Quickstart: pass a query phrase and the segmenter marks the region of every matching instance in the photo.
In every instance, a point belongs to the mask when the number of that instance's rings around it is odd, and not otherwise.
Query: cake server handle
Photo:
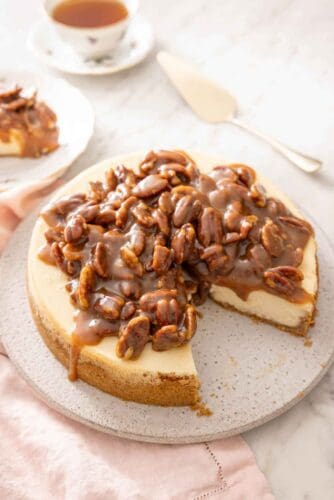
[[[318,171],[322,167],[322,162],[319,160],[303,154],[294,150],[271,137],[266,135],[249,125],[235,118],[231,118],[229,122],[247,131],[260,138],[266,142],[288,159],[293,164],[306,172],[311,173]]]

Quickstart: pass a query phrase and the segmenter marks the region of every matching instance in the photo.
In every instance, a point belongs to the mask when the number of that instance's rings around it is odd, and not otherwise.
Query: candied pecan
[[[224,252],[222,245],[215,244],[210,246],[209,246],[202,250],[200,256],[207,264],[210,271],[211,272],[224,268],[228,259]]]
[[[122,164],[118,164],[114,170],[114,172],[116,176],[119,183],[125,183],[125,182],[130,171],[126,166]]]
[[[302,219],[298,218],[294,216],[279,216],[278,219],[281,222],[295,229],[299,229],[299,230],[308,232],[309,234],[313,234],[313,229],[311,225],[306,221]]]
[[[173,258],[173,253],[171,250],[164,246],[159,245],[155,245],[154,248],[152,263],[152,269],[159,274],[167,272],[171,265]]]
[[[131,230],[130,241],[130,248],[132,249],[136,256],[140,256],[144,250],[145,248],[145,240],[146,236],[144,231],[139,228],[132,231]]]
[[[222,225],[221,216],[219,211],[211,207],[205,207],[198,221],[198,238],[201,243],[205,246],[207,246],[211,243],[215,243],[219,244],[222,242],[223,230]]]
[[[255,244],[248,250],[247,255],[247,257],[255,263],[256,267],[259,271],[259,272],[263,272],[266,269],[271,265],[271,258],[269,254],[266,250],[262,245],[263,244],[257,243],[259,244]]]
[[[175,324],[176,326],[180,320],[182,315],[182,311],[180,306],[176,299],[166,300],[167,299],[162,299],[157,302],[156,315],[157,321],[159,326]]]
[[[173,202],[172,201],[170,192],[165,192],[161,193],[160,198],[159,196],[158,204],[161,211],[167,215],[169,215],[173,212],[174,208]]]
[[[194,165],[191,165],[185,166],[178,163],[173,162],[169,162],[171,163],[164,164],[159,167],[158,170],[162,175],[166,172],[170,172],[172,178],[176,174],[182,181],[187,182],[193,179],[195,174],[195,170],[193,166]]]
[[[128,267],[133,268],[134,268],[139,264],[139,260],[134,251],[127,246],[125,246],[120,249],[120,254],[122,259]]]
[[[167,179],[163,179],[160,175],[156,174],[151,174],[146,177],[139,182],[133,189],[133,194],[141,198],[145,198],[150,197],[156,195],[162,191],[167,187],[168,183]]]
[[[173,347],[177,347],[181,345],[184,341],[184,335],[180,335],[180,333],[176,325],[165,325],[159,329],[155,332],[152,338],[152,348],[156,351],[162,351],[167,350]]]
[[[197,199],[193,200],[192,196],[186,195],[178,200],[176,204],[175,209],[173,216],[173,222],[176,227],[179,227],[186,223],[190,222],[198,218],[202,210],[201,202]]]
[[[242,215],[242,204],[240,200],[236,200],[228,204],[223,215],[224,225],[228,232],[239,232],[240,223]]]
[[[250,188],[251,185],[255,182],[256,176],[255,171],[250,167],[246,165],[240,164],[234,164],[229,167],[233,167],[236,171],[238,175],[239,181],[241,181],[246,187]]]
[[[276,257],[280,256],[283,251],[284,247],[284,242],[281,231],[280,231],[279,227],[270,220],[268,220],[262,228],[261,235],[261,241],[264,247],[272,256]]]
[[[256,205],[260,207],[264,207],[266,204],[266,192],[262,185],[258,184],[253,184],[250,188],[249,194],[251,199],[253,200]]]
[[[241,239],[246,239],[248,236],[250,231],[257,221],[258,220],[256,216],[251,215],[245,217],[241,219],[239,232],[240,230],[240,235]]]
[[[94,309],[102,316],[107,319],[112,320],[116,320],[120,318],[122,308],[125,302],[124,299],[117,295],[114,294],[110,295],[104,295],[98,298],[94,305]]]
[[[138,224],[142,225],[146,227],[152,227],[155,223],[150,209],[145,203],[141,202],[133,208],[132,212]]]
[[[126,320],[130,318],[135,314],[136,310],[136,306],[134,302],[130,301],[126,302],[122,309],[120,319],[122,320]]]
[[[228,166],[215,166],[211,174],[211,176],[216,182],[218,186],[220,185],[222,181],[226,181],[234,183],[238,180],[238,175],[236,171]]]
[[[107,250],[106,245],[102,242],[98,242],[95,247],[94,253],[93,255],[92,264],[95,271],[100,277],[105,278],[108,276],[108,261]]]
[[[155,237],[154,242],[154,246],[158,245],[162,246],[166,246],[167,245],[167,241],[168,239],[166,235],[162,233],[158,233]]]
[[[264,280],[267,285],[272,288],[281,294],[290,296],[294,292],[295,286],[292,281],[284,276],[279,272],[269,270],[264,273]]]
[[[186,165],[190,159],[188,158],[186,154],[181,152],[177,151],[159,150],[159,151],[153,153],[155,157],[153,161],[160,160],[166,160],[171,162],[175,162],[182,165]]]
[[[132,298],[137,300],[141,297],[142,291],[141,284],[137,281],[136,280],[132,280],[128,281],[125,280],[120,283],[120,290],[123,295],[128,298]]]
[[[62,247],[62,251],[64,258],[68,261],[81,261],[82,257],[82,252],[79,248],[74,245],[70,243],[68,243]]]
[[[124,201],[123,201],[119,209],[117,210],[115,222],[116,226],[120,227],[124,227],[128,219],[130,207],[134,205],[137,201],[137,199],[135,196],[131,196]]]
[[[41,215],[47,224],[54,227],[53,220],[53,215],[58,214],[64,216],[68,215],[72,211],[80,205],[86,201],[86,195],[80,193],[75,195],[69,196],[65,196],[61,198],[54,203],[49,204],[41,213]]]
[[[88,309],[90,302],[90,296],[92,292],[95,282],[95,274],[93,268],[90,264],[86,264],[81,270],[80,275],[78,289],[78,303],[81,309]]]
[[[59,242],[63,241],[63,234],[64,228],[60,225],[56,225],[58,226],[50,227],[45,231],[44,235],[48,243]]]
[[[111,204],[104,204],[106,205],[102,205],[100,209],[95,218],[95,220],[96,224],[103,225],[108,225],[116,221],[116,211],[112,208]]]
[[[73,277],[78,275],[80,271],[80,263],[77,261],[72,260],[70,261],[65,260],[64,263],[64,267],[65,267],[64,271],[69,275]]]
[[[63,268],[64,256],[62,252],[62,248],[61,248],[59,243],[57,242],[53,242],[51,246],[51,253],[58,267]]]
[[[2,90],[0,93],[0,101],[1,103],[5,102],[9,102],[15,98],[17,98],[23,89],[21,88],[23,87],[16,86],[12,88],[10,88],[7,90]]]
[[[85,219],[80,215],[74,215],[68,220],[64,229],[64,240],[68,243],[78,242],[82,240],[86,233],[87,225]]]
[[[271,272],[278,273],[287,278],[293,281],[297,282],[302,281],[304,277],[302,271],[299,269],[295,267],[291,266],[278,266],[267,270],[269,271],[266,272]]]
[[[158,208],[159,209],[154,210],[153,212],[153,216],[157,224],[159,229],[163,234],[168,235],[169,235],[170,231],[170,228],[168,219],[167,215]]]
[[[94,220],[98,213],[100,208],[98,204],[97,205],[94,201],[90,201],[77,208],[74,213],[75,215],[79,215],[83,217],[87,223],[88,223]]]
[[[113,191],[116,189],[118,182],[116,175],[113,168],[109,168],[105,173],[105,179],[107,188],[109,191]]]
[[[196,238],[196,234],[193,226],[189,222],[177,230],[174,235],[171,241],[171,246],[174,252],[174,260],[176,264],[180,264],[187,260],[194,246]]]
[[[177,290],[173,289],[161,289],[154,291],[145,293],[140,299],[140,307],[143,311],[151,313],[155,311],[159,300],[171,300],[177,298]]]
[[[106,195],[103,184],[101,181],[90,181],[89,184],[90,186],[90,190],[89,197],[96,202],[102,202]]]
[[[121,332],[120,337],[117,343],[116,348],[116,353],[118,357],[123,357],[126,359],[136,359],[141,353],[145,345],[149,341],[150,325],[150,319],[146,316],[138,316],[133,318],[129,321],[127,325]]]
[[[191,304],[187,304],[185,311],[185,320],[184,318],[185,334],[186,340],[190,340],[192,338],[196,331],[197,327],[197,315],[196,308]]]

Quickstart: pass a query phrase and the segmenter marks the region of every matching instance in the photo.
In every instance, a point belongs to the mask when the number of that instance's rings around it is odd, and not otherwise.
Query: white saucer
[[[61,71],[74,74],[91,75],[102,75],[115,73],[131,67],[142,61],[152,49],[154,42],[154,38],[151,25],[142,17],[138,15],[131,23],[124,37],[115,50],[109,54],[102,58],[94,59],[85,59],[74,51],[71,46],[64,43],[52,28],[47,20],[43,20],[32,28],[27,41],[28,47],[35,55],[39,60],[48,65]]]
[[[41,74],[0,69],[0,83],[6,85],[18,84],[25,89],[37,89],[37,99],[45,101],[56,114],[59,128],[59,148],[47,155],[38,158],[0,157],[0,191],[15,187],[21,183],[45,178],[56,173],[61,176],[73,162],[85,149],[92,135],[94,127],[94,115],[93,110],[89,102],[78,89],[62,79],[48,76]]]

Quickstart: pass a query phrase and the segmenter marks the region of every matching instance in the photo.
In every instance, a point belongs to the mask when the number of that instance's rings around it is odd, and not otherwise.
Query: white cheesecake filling
[[[73,318],[74,308],[70,302],[68,294],[64,288],[68,278],[56,267],[47,265],[38,258],[38,251],[45,242],[44,233],[47,228],[46,224],[40,217],[34,228],[29,249],[28,270],[28,283],[30,292],[45,320],[57,330],[69,342],[74,326]],[[87,346],[83,347],[83,353],[93,360],[100,360],[139,373],[145,372],[154,374],[158,373],[174,373],[178,375],[196,375],[196,370],[191,351],[190,343],[182,347],[158,353],[153,351],[150,344],[147,344],[139,359],[128,361],[118,358],[115,353],[116,338],[109,337],[104,339],[97,346]],[[314,307],[313,303],[295,304],[261,290],[250,293],[246,302],[239,298],[234,291],[225,287],[213,286],[212,295],[217,301],[234,307],[240,311],[251,315],[255,315],[285,326],[292,327],[296,326],[306,317],[311,315]],[[87,192],[89,180],[103,180],[106,169],[117,166],[120,162],[134,170],[144,155],[139,153],[116,157],[98,164],[84,171],[56,193],[54,199],[79,192]],[[301,269],[304,273],[303,288],[311,294],[316,294],[317,288],[316,245],[315,240],[311,238],[305,250]],[[257,179],[267,190],[268,195],[276,197],[283,201],[292,213],[301,217],[299,212],[289,200],[266,180],[258,176]],[[214,158],[194,153],[190,153],[202,172],[209,172],[215,165],[224,163],[218,158]]]

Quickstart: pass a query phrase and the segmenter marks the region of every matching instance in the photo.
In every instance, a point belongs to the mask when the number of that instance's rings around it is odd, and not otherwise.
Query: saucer
[[[60,177],[73,162],[85,149],[92,135],[94,127],[94,114],[90,103],[78,89],[63,79],[47,76],[40,72],[17,71],[1,68],[0,73],[0,79],[2,84],[9,87],[16,84],[21,86],[25,89],[37,89],[37,99],[45,102],[57,114],[57,124],[59,128],[59,147],[54,151],[36,158],[7,157],[0,157],[0,192],[17,187],[28,181],[34,182],[52,175],[55,179]]]
[[[111,52],[102,57],[93,59],[84,57],[75,52],[73,48],[62,41],[56,33],[48,21],[44,20],[35,25],[30,32],[27,41],[28,47],[40,61],[54,68],[67,73],[86,75],[102,75],[116,73],[133,66],[142,61],[152,49],[154,42],[154,38],[152,28],[149,22],[141,16],[137,15],[132,21],[125,35],[116,48]]]

